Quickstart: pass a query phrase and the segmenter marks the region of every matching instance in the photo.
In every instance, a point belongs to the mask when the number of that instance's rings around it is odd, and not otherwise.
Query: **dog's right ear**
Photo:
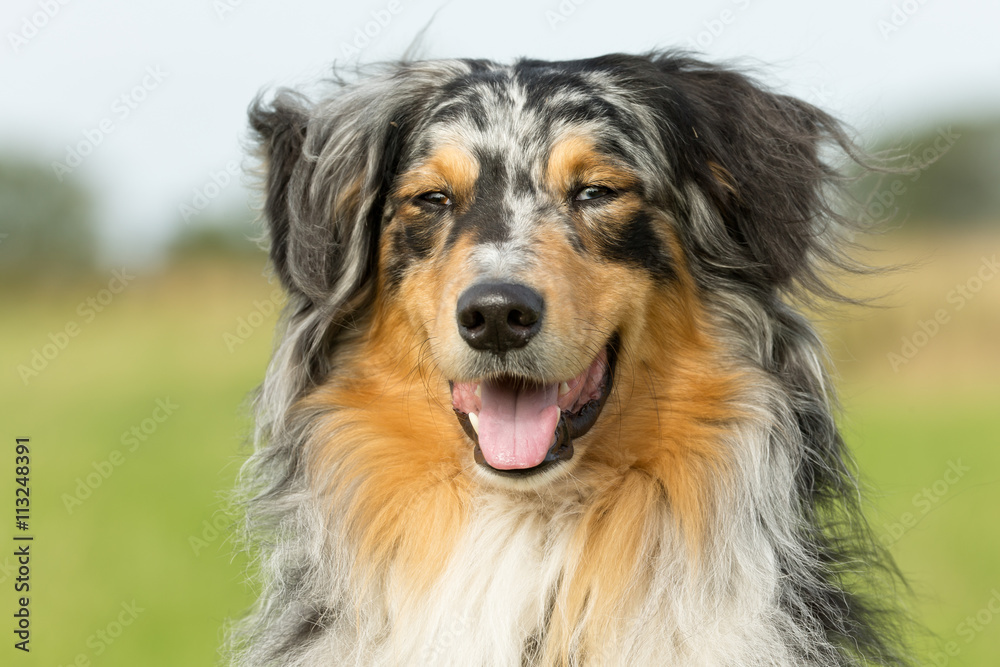
[[[308,304],[326,315],[332,324],[364,307],[374,281],[377,247],[385,198],[403,149],[408,132],[420,115],[420,98],[412,95],[424,81],[403,68],[387,76],[375,77],[336,89],[331,97],[314,103],[294,92],[282,89],[266,106],[258,99],[250,109],[250,124],[256,134],[266,177],[265,212],[269,227],[271,260],[289,294],[304,296]],[[425,97],[430,87],[424,84],[422,92]]]
[[[288,198],[289,194],[289,183],[296,164],[302,156],[308,121],[308,109],[307,102],[290,91],[284,91],[278,95],[270,106],[265,106],[260,96],[254,100],[249,111],[250,125],[256,136],[266,178],[264,185],[265,193],[264,212],[268,226],[270,260],[279,278],[288,291],[301,291],[293,282],[288,264],[288,247],[291,223]]]

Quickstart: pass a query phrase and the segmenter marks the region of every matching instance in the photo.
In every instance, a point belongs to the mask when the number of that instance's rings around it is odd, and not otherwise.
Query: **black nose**
[[[541,295],[524,285],[501,283],[480,283],[469,288],[460,296],[457,306],[457,316],[459,331],[464,340],[473,348],[503,354],[512,349],[523,347],[541,328],[544,306]]]

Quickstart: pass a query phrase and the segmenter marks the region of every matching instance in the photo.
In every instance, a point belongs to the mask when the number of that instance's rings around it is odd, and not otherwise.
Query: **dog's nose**
[[[523,347],[541,328],[545,300],[536,292],[525,285],[505,283],[480,283],[469,288],[460,296],[457,306],[457,316],[459,331],[464,340],[473,348],[503,354],[512,349]]]

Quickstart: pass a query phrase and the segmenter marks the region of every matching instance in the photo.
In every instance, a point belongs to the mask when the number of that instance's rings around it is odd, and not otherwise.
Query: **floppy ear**
[[[859,153],[837,120],[821,110],[798,99],[769,92],[741,73],[687,58],[666,55],[652,60],[663,80],[660,103],[666,107],[666,121],[674,126],[667,139],[679,163],[679,176],[705,195],[718,217],[711,221],[696,221],[694,232],[703,248],[714,254],[716,266],[738,271],[742,279],[764,287],[789,288],[795,283],[818,292],[828,293],[814,271],[816,259],[845,264],[829,236],[847,223],[829,198],[840,188],[837,170],[824,161],[823,147],[832,143],[856,161]]]
[[[372,276],[384,194],[401,143],[393,138],[405,129],[388,96],[379,99],[379,86],[363,84],[346,90],[333,99],[315,104],[290,91],[281,91],[267,108],[258,100],[250,110],[250,124],[257,134],[266,172],[265,214],[268,222],[271,261],[287,291],[305,296],[310,303],[332,315],[350,305]]]
[[[266,178],[264,213],[267,220],[272,264],[289,296],[274,355],[258,400],[259,424],[279,426],[292,402],[326,374],[343,331],[367,313],[373,300],[379,238],[386,199],[414,126],[422,120],[427,105],[451,72],[442,67],[403,63],[391,65],[353,84],[337,81],[332,95],[315,103],[292,91],[282,90],[267,104],[258,98],[248,111]]]
[[[288,254],[290,219],[288,196],[289,183],[293,170],[301,157],[308,121],[308,103],[290,91],[284,91],[267,108],[260,97],[254,100],[249,111],[250,126],[255,134],[265,174],[264,192],[265,196],[264,211],[268,226],[269,253],[272,264],[283,285],[290,291],[295,288],[288,265]]]

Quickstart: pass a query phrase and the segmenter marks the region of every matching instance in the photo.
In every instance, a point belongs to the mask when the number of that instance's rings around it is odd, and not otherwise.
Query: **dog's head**
[[[737,293],[764,305],[797,285],[815,284],[814,264],[828,252],[823,225],[830,219],[822,190],[833,174],[820,157],[822,141],[849,145],[833,118],[802,101],[765,91],[739,73],[667,53],[648,57],[619,55],[569,62],[520,61],[508,67],[481,61],[431,61],[392,65],[316,104],[287,92],[250,112],[266,162],[271,261],[293,300],[284,361],[299,374],[284,390],[292,400],[336,366],[337,346],[364,329],[391,328],[400,345],[423,344],[421,360],[442,383],[425,383],[429,392],[440,390],[466,433],[470,455],[490,474],[525,477],[556,468],[583,452],[626,363],[630,387],[647,382],[643,372],[669,377],[671,364],[697,374],[687,351],[721,341],[705,341],[711,303],[722,303]],[[629,412],[622,393],[617,414]]]

